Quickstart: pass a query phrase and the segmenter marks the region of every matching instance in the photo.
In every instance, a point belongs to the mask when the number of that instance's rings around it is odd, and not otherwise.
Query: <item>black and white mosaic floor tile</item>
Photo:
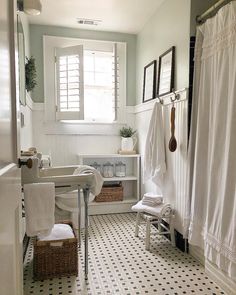
[[[168,295],[197,294],[212,295],[225,294],[215,283],[210,280],[204,272],[204,268],[192,257],[172,247],[168,240],[163,237],[157,238],[151,242],[151,251],[146,251],[142,235],[138,238],[134,237],[135,214],[119,214],[92,216],[90,217],[89,242],[89,276],[87,281],[85,281],[83,271],[84,267],[83,248],[79,252],[79,277],[66,277],[40,281],[34,281],[32,277],[32,267],[33,247],[31,242],[28,248],[24,264],[24,295],[73,295],[78,294],[85,295],[104,295],[108,294],[125,295],[142,295],[146,294],[157,295]]]

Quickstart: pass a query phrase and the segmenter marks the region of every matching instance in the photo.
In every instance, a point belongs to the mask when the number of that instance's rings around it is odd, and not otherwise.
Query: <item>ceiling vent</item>
[[[89,19],[81,18],[77,18],[77,23],[83,25],[95,25],[95,26],[99,25],[102,21],[101,20]]]

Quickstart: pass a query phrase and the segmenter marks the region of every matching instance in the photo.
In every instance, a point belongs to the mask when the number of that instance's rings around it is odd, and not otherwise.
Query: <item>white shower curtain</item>
[[[229,275],[232,279],[236,280],[236,5],[235,1],[222,8],[215,17],[209,19],[197,29],[197,36],[195,54],[195,72],[192,117],[189,147],[189,199],[186,205],[185,229],[189,229],[188,236],[190,244],[196,245],[204,249],[205,257]]]

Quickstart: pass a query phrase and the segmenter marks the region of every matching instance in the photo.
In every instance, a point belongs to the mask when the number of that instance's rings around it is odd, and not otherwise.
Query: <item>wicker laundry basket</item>
[[[118,201],[122,201],[123,199],[123,188],[121,184],[119,186],[109,187],[103,187],[100,194],[99,195],[95,197],[95,201],[98,202],[107,202]]]
[[[35,239],[34,244],[33,272],[34,278],[36,280],[41,280],[48,279],[56,277],[69,276],[73,275],[76,276],[78,275],[78,258],[77,239],[74,232],[74,238],[63,239],[59,240],[41,241]],[[72,228],[72,224],[69,222],[59,222],[69,224]]]

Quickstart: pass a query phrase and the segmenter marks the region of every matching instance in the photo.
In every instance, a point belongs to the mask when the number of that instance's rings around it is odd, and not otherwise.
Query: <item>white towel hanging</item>
[[[161,103],[155,102],[153,109],[146,140],[145,148],[144,161],[144,169],[143,171],[144,181],[151,179],[154,183],[158,185],[161,190],[163,181],[163,176],[166,171],[165,149],[164,140],[164,131],[162,115],[162,108]]]
[[[26,232],[27,236],[31,237],[36,236],[39,234],[43,234],[45,235],[50,233],[54,225],[55,221],[54,213],[55,209],[55,187],[54,183],[33,183],[24,185],[24,198],[26,218]]]

